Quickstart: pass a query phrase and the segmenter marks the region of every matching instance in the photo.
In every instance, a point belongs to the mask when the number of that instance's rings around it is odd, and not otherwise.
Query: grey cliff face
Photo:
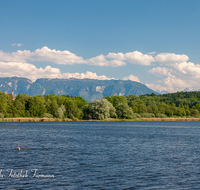
[[[40,95],[45,95],[54,93],[58,95],[81,96],[82,97],[89,102],[92,100],[96,100],[106,96],[121,95],[126,95],[124,96],[132,95],[136,95],[149,94],[153,93],[158,94],[158,93],[150,89],[146,86],[140,83],[132,81],[112,80],[105,80],[83,79],[49,79],[45,78],[39,79],[34,82],[26,78],[10,77],[0,78],[0,91],[10,94],[14,90],[14,95],[21,94],[26,94],[31,96]]]

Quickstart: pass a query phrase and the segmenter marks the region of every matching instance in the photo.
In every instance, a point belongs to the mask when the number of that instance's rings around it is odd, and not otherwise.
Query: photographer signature
[[[20,169],[22,170],[5,169],[7,170],[0,169],[0,178],[30,178],[28,177],[37,178],[54,178],[54,175],[47,175],[39,174],[37,173],[38,169],[24,170]]]

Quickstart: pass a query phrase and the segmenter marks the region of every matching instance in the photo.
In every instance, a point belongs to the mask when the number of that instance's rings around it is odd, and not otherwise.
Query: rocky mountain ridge
[[[54,93],[57,95],[61,95],[80,96],[89,102],[92,100],[96,100],[106,96],[123,95],[127,96],[132,94],[133,95],[151,94],[152,93],[158,94],[158,93],[150,89],[143,84],[136,82],[128,80],[129,81],[119,80],[106,80],[84,79],[52,79],[44,78],[38,79],[34,82],[26,78],[16,77],[0,77],[0,91],[10,94],[14,91],[15,96],[20,93],[21,94],[26,94],[31,96],[40,95],[45,95]]]

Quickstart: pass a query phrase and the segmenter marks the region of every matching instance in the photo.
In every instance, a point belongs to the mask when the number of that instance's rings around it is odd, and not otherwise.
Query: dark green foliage
[[[133,118],[140,118],[141,116],[141,115],[137,113],[133,113]]]
[[[84,117],[86,118],[101,119],[99,120],[105,119],[109,117],[113,118],[117,117],[130,119],[142,117],[200,117],[200,92],[179,92],[170,94],[160,95],[150,94],[152,95],[140,95],[142,96],[129,95],[128,97],[124,96],[111,96],[106,97],[101,100],[93,101],[88,104],[86,100],[79,96],[75,97],[64,95],[57,95],[53,94],[49,95],[37,95],[33,97],[29,96],[25,94],[18,94],[15,100],[12,100],[12,97],[4,93],[0,92],[0,113],[2,113],[4,117],[44,117],[53,116],[61,118],[70,118],[74,120],[81,119]]]
[[[26,117],[27,115],[27,111],[26,111],[28,108],[28,103],[31,97],[25,94],[18,94],[16,97],[16,98],[13,104],[15,108],[14,113],[13,112],[14,117],[23,116],[21,117]]]
[[[2,113],[0,113],[0,118],[4,118],[4,114]]]
[[[160,95],[151,96],[147,95],[136,96],[132,95],[127,96],[127,100],[129,105],[132,101],[137,102],[142,101],[146,103],[149,101],[151,102],[155,101],[158,106],[158,103],[163,103],[172,105],[173,104],[177,107],[179,107],[179,105],[185,105],[190,107],[188,108],[193,108],[191,107],[199,103],[200,103],[200,92],[195,91],[193,92],[183,92],[171,93]]]
[[[132,101],[130,105],[130,106],[132,109],[134,113],[138,113],[138,106],[137,102]]]
[[[83,97],[77,96],[79,97],[75,97],[75,100],[79,109],[82,109],[88,104],[87,101],[82,98]]]
[[[41,117],[48,118],[53,118],[53,115],[48,113],[45,113],[41,115]]]
[[[69,118],[77,118],[82,119],[83,115],[83,112],[79,109],[78,104],[79,102],[80,109],[81,107],[81,110],[84,105],[83,103],[81,106],[80,101],[77,103],[77,101],[73,98],[69,98],[71,99],[67,99],[64,101],[64,105],[66,110],[65,116]]]
[[[107,99],[112,105],[113,103],[113,98],[109,96],[105,97],[102,99]]]
[[[9,96],[8,96],[4,93],[0,92],[0,112],[4,114],[5,116],[7,113],[8,104],[9,100]]]
[[[127,97],[127,101],[129,105],[135,113],[141,113],[139,114],[145,113],[164,114],[169,117],[176,116],[182,117],[187,116],[193,116],[197,117],[199,115],[200,109],[200,92],[179,92],[175,93],[171,93],[162,95],[157,95],[153,94],[149,95],[144,95],[138,96],[130,95]]]
[[[119,103],[116,108],[116,112],[118,117],[120,118],[133,119],[134,117],[132,109],[130,108],[126,102],[122,103]]]
[[[127,98],[124,96],[112,96],[113,107],[114,105],[115,109],[117,107],[119,103],[126,103],[127,105]]]
[[[196,109],[191,109],[191,116],[198,116],[199,115],[199,111]]]
[[[83,115],[83,111],[87,103],[82,97],[60,96],[56,96],[55,94],[47,95],[38,95],[34,97],[29,96],[25,94],[19,94],[17,95],[15,100],[12,100],[12,97],[0,92],[0,113],[1,113],[7,117],[46,117],[50,116],[67,117],[71,118],[72,116],[75,118],[82,119]],[[59,107],[64,109],[67,111],[64,111],[64,115],[58,110]],[[58,111],[56,116],[56,113],[57,109]]]
[[[150,117],[155,117],[155,114],[151,113],[141,113],[141,117],[152,118]]]
[[[28,103],[27,101],[28,105],[28,109],[30,114],[30,116],[35,117],[39,117],[43,114],[47,112],[47,110],[45,104],[45,100],[43,96],[42,95],[38,95],[32,98],[29,98]]]
[[[155,116],[157,117],[164,118],[168,117],[166,116],[168,115],[158,113],[157,112]]]
[[[148,112],[147,111],[147,107],[145,103],[141,101],[138,103],[138,112],[139,114],[144,113]]]

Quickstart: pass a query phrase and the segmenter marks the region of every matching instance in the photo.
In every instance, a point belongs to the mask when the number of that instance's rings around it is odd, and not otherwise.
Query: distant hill
[[[157,90],[156,92],[160,94],[168,94],[170,92],[163,90]]]
[[[188,88],[184,88],[186,89],[182,90],[182,92],[187,92],[196,91],[200,91],[200,89]]]
[[[89,102],[92,100],[96,100],[106,96],[121,95],[126,95],[124,96],[133,95],[151,94],[153,93],[160,94],[148,88],[148,87],[143,84],[136,82],[132,81],[116,80],[105,80],[83,79],[51,79],[45,78],[39,79],[34,82],[26,78],[12,77],[0,77],[0,91],[11,94],[13,89],[15,95],[20,94],[26,94],[31,96],[40,95],[45,95],[54,93],[57,95],[61,95],[80,96]]]

